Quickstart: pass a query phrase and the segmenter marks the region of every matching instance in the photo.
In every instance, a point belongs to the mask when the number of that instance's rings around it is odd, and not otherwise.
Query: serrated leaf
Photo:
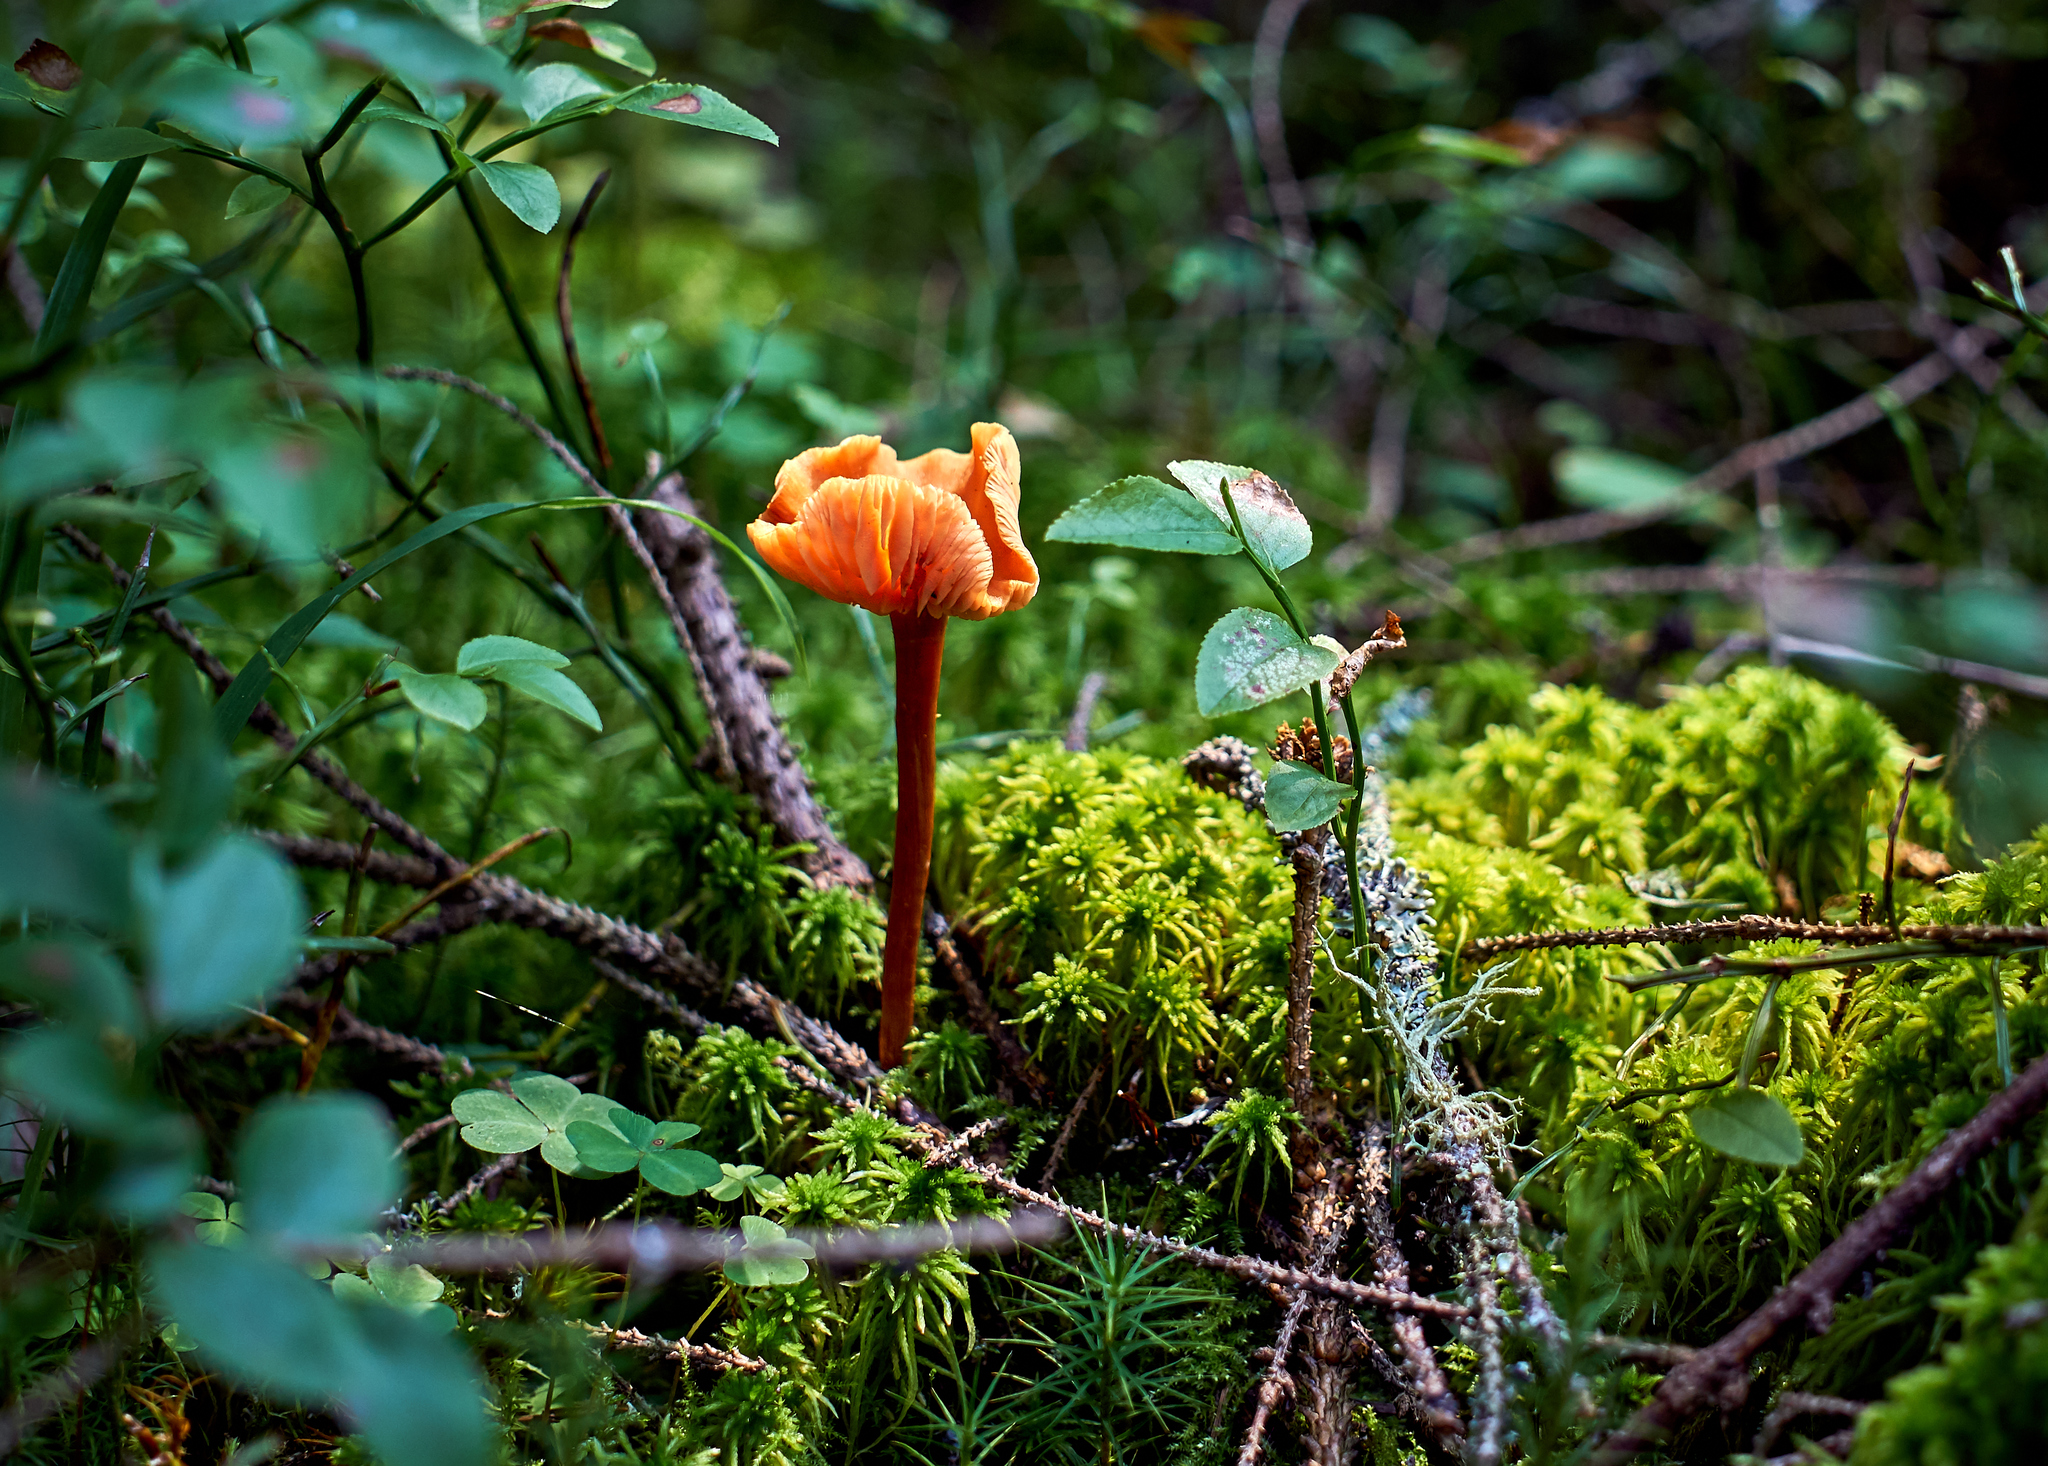
[[[489,712],[486,696],[473,682],[455,674],[429,674],[401,665],[394,669],[401,693],[417,711],[466,731],[473,730],[482,724]]]
[[[1227,527],[1231,522],[1221,486],[1228,481],[1248,546],[1276,572],[1304,560],[1313,546],[1313,534],[1307,520],[1284,489],[1269,477],[1250,468],[1199,460],[1169,463],[1169,471]]]
[[[595,731],[602,731],[601,717],[581,688],[562,673],[533,663],[519,663],[497,667],[492,676],[506,686],[567,713]]]
[[[245,179],[231,192],[224,215],[227,220],[265,212],[281,203],[290,196],[290,190],[261,175],[251,175]]]
[[[231,836],[164,880],[151,932],[149,989],[152,1006],[166,1022],[184,1024],[208,1021],[258,998],[287,976],[296,958],[298,938],[307,918],[299,882],[275,853],[243,836]]]
[[[593,97],[607,97],[611,90],[579,67],[565,63],[549,63],[532,69],[523,75],[520,105],[530,120],[538,121],[569,105]]]
[[[522,638],[504,635],[488,635],[467,641],[459,651],[456,665],[458,673],[472,677],[489,677],[497,667],[525,663],[532,663],[551,668],[562,668],[570,665],[570,658],[556,650]]]
[[[654,82],[620,95],[619,109],[776,144],[780,142],[776,134],[762,122],[715,91],[701,85]]]
[[[109,162],[166,151],[178,145],[173,139],[142,128],[113,126],[79,131],[68,138],[59,150],[58,155],[68,159],[91,162]]]
[[[1796,1119],[1780,1101],[1762,1090],[1744,1089],[1709,1101],[1692,1109],[1688,1115],[1694,1134],[1701,1143],[1721,1153],[1760,1164],[1789,1168],[1804,1159],[1804,1138]]]
[[[1206,634],[1198,654],[1196,674],[1197,707],[1205,716],[1244,711],[1297,691],[1328,676],[1342,660],[1342,649],[1302,638],[1278,615],[1258,609],[1240,608],[1227,612]]]
[[[1064,512],[1045,533],[1048,540],[1186,553],[1225,555],[1238,553],[1244,547],[1226,523],[1220,523],[1214,513],[1191,494],[1150,476],[1138,475],[1118,480]]]
[[[1299,763],[1281,762],[1266,782],[1265,810],[1275,831],[1285,832],[1307,830],[1328,823],[1356,792],[1351,786],[1325,778],[1319,771]]]
[[[477,164],[477,170],[492,193],[522,222],[539,232],[548,233],[559,220],[562,208],[560,190],[552,174],[540,165],[493,160]]]

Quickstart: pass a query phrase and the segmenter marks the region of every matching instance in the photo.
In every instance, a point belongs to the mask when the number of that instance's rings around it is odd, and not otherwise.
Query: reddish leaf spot
[[[586,28],[572,19],[554,18],[535,23],[529,27],[528,36],[539,39],[547,39],[584,49],[596,50],[595,43]]]
[[[252,127],[284,127],[292,121],[292,109],[288,101],[276,96],[254,91],[242,91],[236,98],[236,109],[244,121]]]
[[[664,112],[687,115],[698,113],[702,110],[703,104],[700,98],[692,94],[687,94],[653,104],[654,110]]]
[[[38,37],[14,63],[14,69],[41,87],[61,92],[70,90],[82,78],[82,70],[64,50]]]

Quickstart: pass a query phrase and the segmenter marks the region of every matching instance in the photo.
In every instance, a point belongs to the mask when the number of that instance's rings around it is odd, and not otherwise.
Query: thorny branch
[[[1658,943],[1687,944],[1729,939],[1753,942],[1782,939],[1814,940],[1842,944],[1917,940],[1961,949],[2048,945],[2048,926],[1829,924],[1757,915],[1744,916],[1687,922],[1648,927],[1613,928],[1520,934],[1475,940],[1458,949],[1459,958],[1480,961],[1510,952],[1571,947],[1640,945]]]
[[[599,1341],[606,1350],[621,1349],[650,1354],[658,1358],[701,1368],[750,1373],[755,1373],[770,1367],[766,1361],[714,1346],[674,1340],[628,1328],[615,1328],[584,1323],[580,1327]]]
[[[2048,1101],[2048,1057],[2036,1060],[1965,1125],[1951,1132],[1899,1185],[1871,1206],[1795,1278],[1734,1329],[1671,1369],[1654,1395],[1624,1427],[1610,1435],[1592,1458],[1597,1466],[1619,1466],[1663,1439],[1695,1414],[1715,1406],[1728,1412],[1740,1408],[1750,1392],[1750,1360],[1785,1328],[1802,1319],[1818,1333],[1832,1323],[1835,1302],[1859,1270],[1929,1208],[1973,1163],[1993,1150]]]

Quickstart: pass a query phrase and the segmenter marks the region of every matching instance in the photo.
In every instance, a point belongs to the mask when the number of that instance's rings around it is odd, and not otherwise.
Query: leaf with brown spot
[[[62,48],[38,37],[14,63],[14,70],[26,76],[37,85],[53,91],[67,92],[82,79],[82,69]]]
[[[575,20],[564,18],[552,18],[530,25],[528,32],[529,38],[555,41],[588,50],[597,50],[596,46],[588,30]]]

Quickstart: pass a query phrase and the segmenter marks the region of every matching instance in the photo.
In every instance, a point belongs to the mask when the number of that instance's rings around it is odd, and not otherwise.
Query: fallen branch
[[[1310,1299],[1305,1293],[1294,1298],[1286,1313],[1272,1349],[1271,1363],[1260,1381],[1253,1415],[1237,1460],[1237,1466],[1255,1466],[1261,1449],[1264,1431],[1271,1410],[1293,1386],[1287,1364],[1298,1323]]]
[[[730,777],[734,770],[728,734],[715,713],[696,642],[668,583],[633,518],[622,506],[610,505],[605,511],[647,573],[683,653],[698,681],[700,695],[705,701],[713,758],[721,777]],[[432,382],[467,392],[504,414],[543,445],[594,496],[609,499],[616,497],[589,470],[567,445],[505,397],[468,378],[441,369],[393,366],[384,368],[382,375],[395,380]]]
[[[766,1361],[714,1346],[674,1340],[636,1330],[582,1323],[578,1326],[600,1341],[606,1350],[622,1349],[651,1354],[658,1358],[699,1368],[746,1373],[755,1373],[770,1367]]]
[[[1444,1454],[1455,1454],[1465,1432],[1458,1405],[1418,1319],[1411,1316],[1397,1316],[1391,1324],[1408,1386],[1414,1398],[1419,1421]],[[1380,1285],[1406,1290],[1409,1285],[1409,1265],[1398,1244],[1390,1204],[1391,1156],[1385,1124],[1376,1122],[1368,1128],[1360,1162],[1361,1222],[1373,1251],[1375,1276]]]
[[[1107,1072],[1108,1058],[1107,1054],[1098,1061],[1071,1107],[1049,1150],[1040,1175],[1039,1185],[1042,1190],[1051,1187],[1072,1136]]]
[[[1750,1361],[1786,1327],[1802,1318],[1815,1332],[1824,1332],[1832,1320],[1835,1302],[1859,1270],[1925,1212],[1972,1164],[1993,1150],[2048,1101],[2048,1057],[2036,1060],[1965,1125],[1952,1132],[1895,1188],[1870,1207],[1794,1279],[1733,1330],[1671,1369],[1654,1395],[1623,1428],[1606,1438],[1592,1458],[1597,1466],[1618,1466],[1659,1442],[1698,1412],[1713,1407],[1733,1412],[1745,1402],[1751,1386]]]
[[[669,515],[640,510],[633,516],[701,661],[702,687],[708,719],[723,731],[740,786],[751,795],[782,841],[811,847],[799,860],[816,886],[849,886],[866,892],[873,884],[868,867],[833,832],[772,706],[768,690],[740,619],[720,578],[710,539],[693,525]],[[655,483],[645,498],[694,515],[697,511],[678,474],[669,474]]]
[[[1522,934],[1475,940],[1459,949],[1459,958],[1481,961],[1509,952],[1561,948],[1655,944],[1689,944],[1728,939],[1751,941],[1797,939],[1856,944],[1899,940],[1937,943],[1960,948],[1999,948],[2048,944],[2048,926],[1827,924],[1757,915],[1643,927],[1613,928]]]
[[[948,920],[935,908],[927,905],[924,918],[924,937],[934,956],[935,965],[946,974],[958,992],[970,1021],[990,1042],[1007,1076],[1027,1093],[1034,1104],[1044,1104],[1051,1087],[1009,1027],[994,1011],[982,986],[973,973]]]

